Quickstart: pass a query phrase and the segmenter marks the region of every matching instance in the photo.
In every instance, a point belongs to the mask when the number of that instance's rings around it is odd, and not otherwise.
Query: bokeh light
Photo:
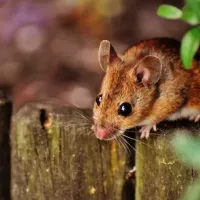
[[[98,63],[98,48],[101,40],[106,39],[111,41],[120,54],[127,48],[140,40],[155,37],[173,37],[179,39],[187,28],[187,25],[179,21],[171,22],[159,18],[156,14],[157,7],[162,3],[158,0],[149,1],[121,0],[84,0],[28,1],[1,1],[0,3],[0,44],[1,48],[0,59],[0,85],[10,87],[11,95],[13,99],[15,111],[27,103],[35,100],[54,99],[56,103],[64,105],[71,105],[75,104],[80,107],[91,107],[94,99],[99,90],[100,84],[104,73],[101,69]],[[178,0],[175,5],[181,6],[184,1]],[[165,3],[170,3],[170,1],[166,0]]]

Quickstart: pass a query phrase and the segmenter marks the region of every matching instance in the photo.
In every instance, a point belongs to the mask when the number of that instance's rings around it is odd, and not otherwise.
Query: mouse
[[[159,123],[165,120],[173,121],[185,118],[196,122],[200,122],[200,68],[199,55],[195,56],[189,70],[184,68],[180,56],[180,42],[171,38],[154,38],[140,41],[121,54],[117,53],[113,46],[108,40],[104,40],[100,43],[98,55],[100,66],[105,72],[101,86],[100,91],[97,96],[93,108],[93,123],[92,128],[97,138],[101,140],[112,140],[124,134],[126,130],[139,126],[140,138],[144,138],[148,139],[151,131],[156,131]]]

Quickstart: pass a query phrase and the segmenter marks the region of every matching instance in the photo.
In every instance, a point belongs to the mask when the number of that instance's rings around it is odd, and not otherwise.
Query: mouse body
[[[114,139],[121,135],[128,129],[139,126],[141,134],[141,138],[148,138],[151,130],[156,130],[156,125],[163,120],[177,120],[183,118],[187,118],[196,122],[200,121],[200,65],[197,57],[193,59],[191,70],[184,69],[179,53],[180,43],[174,39],[166,38],[156,38],[154,39],[144,40],[128,49],[121,55],[117,54],[110,42],[106,40],[102,41],[99,48],[99,61],[100,65],[105,72],[105,74],[99,94],[96,98],[93,110],[93,121],[94,119],[93,129],[97,138],[105,140],[109,140]]]

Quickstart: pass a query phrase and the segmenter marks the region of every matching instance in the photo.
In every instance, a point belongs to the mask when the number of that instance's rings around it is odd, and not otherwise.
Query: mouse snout
[[[95,134],[97,138],[101,140],[106,139],[107,139],[112,136],[115,131],[115,129],[111,127],[106,127],[96,126],[95,129]]]

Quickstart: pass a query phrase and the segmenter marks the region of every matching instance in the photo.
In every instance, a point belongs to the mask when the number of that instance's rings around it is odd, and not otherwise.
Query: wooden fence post
[[[12,200],[27,200],[31,199],[44,200],[115,200],[134,200],[134,193],[129,192],[131,195],[127,198],[126,193],[127,182],[125,179],[125,173],[127,166],[126,152],[121,148],[119,148],[115,142],[101,142],[95,138],[91,130],[91,125],[90,121],[91,111],[85,110],[80,110],[69,108],[61,108],[47,104],[32,104],[23,108],[20,112],[15,115],[13,120],[11,137],[12,151]],[[128,190],[133,190],[133,184]]]
[[[27,200],[32,199],[43,200],[47,199],[68,200],[134,200],[133,184],[130,180],[126,180],[125,176],[129,163],[133,164],[134,160],[127,159],[125,150],[118,147],[115,142],[103,142],[96,139],[90,129],[92,124],[90,122],[91,110],[79,110],[71,108],[61,108],[47,104],[29,104],[13,117],[11,140],[12,152],[11,158],[12,164],[11,173],[12,177],[11,181],[12,197],[13,200]],[[183,123],[163,123],[159,126],[159,130],[147,140],[138,141],[136,145],[136,200],[178,200],[187,185],[193,181],[197,175],[194,170],[187,167],[184,163],[180,162],[173,151],[172,144],[174,134],[199,134],[200,130],[200,125],[186,121]]]
[[[10,134],[9,136],[10,130],[10,126],[12,111],[12,104],[8,99],[7,93],[4,89],[0,91],[0,200],[10,200],[11,196],[10,195],[10,150],[10,138],[9,140]]]
[[[200,128],[199,124],[196,124],[189,121],[185,121],[183,122],[163,123],[160,128],[156,134],[161,134],[155,136],[153,135],[147,140],[144,145],[138,141],[136,145],[137,150],[136,159],[136,178],[137,182],[136,187],[136,200],[179,200],[182,193],[188,184],[192,183],[197,175],[194,170],[190,168],[185,164],[178,159],[172,147],[173,139],[174,134],[186,134],[195,135],[200,134]],[[142,140],[143,142],[146,140]]]

